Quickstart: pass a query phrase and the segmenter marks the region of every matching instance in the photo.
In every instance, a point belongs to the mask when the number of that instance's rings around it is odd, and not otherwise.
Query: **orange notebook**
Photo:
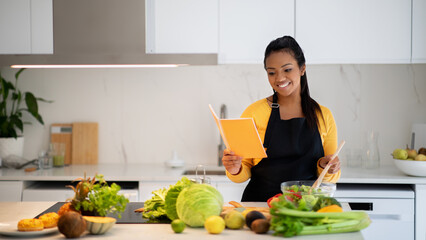
[[[225,119],[219,119],[215,112],[209,103],[209,108],[212,113],[219,130],[224,143],[227,149],[231,150],[237,155],[241,156],[245,158],[263,158],[267,157],[265,150],[262,143],[258,132],[255,126],[254,120],[251,118]]]

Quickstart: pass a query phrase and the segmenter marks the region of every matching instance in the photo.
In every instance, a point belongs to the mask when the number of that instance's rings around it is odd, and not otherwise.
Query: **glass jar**
[[[370,131],[366,133],[365,144],[364,153],[363,164],[363,168],[378,168],[380,165],[380,156],[379,149],[378,145],[379,133],[374,131]]]
[[[39,170],[40,169],[50,169],[52,166],[52,156],[48,154],[50,153],[47,151],[42,150],[42,151],[39,152],[38,161]]]

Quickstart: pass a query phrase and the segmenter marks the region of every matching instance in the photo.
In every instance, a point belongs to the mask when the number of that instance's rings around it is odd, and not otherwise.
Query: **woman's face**
[[[295,58],[289,53],[285,51],[279,51],[277,52],[272,52],[266,60],[265,64],[269,82],[273,89],[281,96],[286,97],[294,95],[300,96],[300,81],[301,77],[305,72],[305,65],[299,68],[298,64]]]

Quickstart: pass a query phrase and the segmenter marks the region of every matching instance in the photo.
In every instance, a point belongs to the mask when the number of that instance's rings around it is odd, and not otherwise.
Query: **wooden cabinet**
[[[201,1],[195,0],[146,0],[146,53],[217,53],[218,49],[218,0],[205,0]]]
[[[285,35],[294,35],[294,0],[276,0],[256,1],[234,0],[220,0],[219,9],[219,45],[218,62],[221,64],[262,64],[263,62],[265,48],[272,40]]]
[[[412,25],[412,63],[426,63],[426,0],[413,0]]]
[[[377,0],[373,1],[365,0],[304,0],[296,2],[295,37],[303,49],[308,63],[410,63],[411,53],[411,1],[401,0]]]
[[[0,41],[0,54],[49,54],[53,53],[53,19],[52,0],[0,0],[0,32],[1,36]]]

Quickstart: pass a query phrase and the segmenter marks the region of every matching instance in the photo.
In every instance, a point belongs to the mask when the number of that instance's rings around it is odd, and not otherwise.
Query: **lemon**
[[[243,227],[245,223],[245,219],[242,213],[235,210],[233,210],[225,215],[225,224],[227,228],[232,229],[239,229]]]
[[[176,219],[172,221],[171,226],[173,230],[175,233],[179,233],[183,232],[184,228],[185,230],[186,225],[183,221],[179,219]]]
[[[207,218],[204,224],[205,229],[211,234],[218,234],[222,232],[225,228],[225,222],[223,218],[219,216],[211,216]]]

